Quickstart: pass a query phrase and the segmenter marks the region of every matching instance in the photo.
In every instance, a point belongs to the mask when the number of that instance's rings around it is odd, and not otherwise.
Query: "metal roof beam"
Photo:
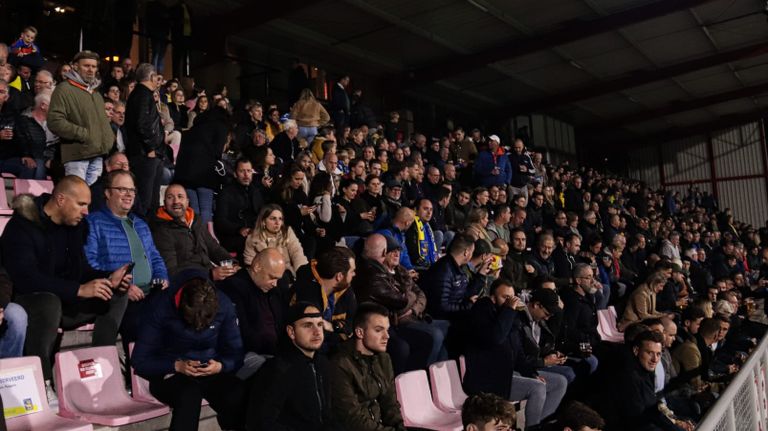
[[[609,80],[546,97],[521,103],[510,107],[505,113],[512,115],[523,112],[532,112],[563,105],[582,100],[589,99],[677,76],[730,62],[758,56],[768,53],[768,42],[764,41],[759,43],[667,66],[652,70],[645,70],[637,71]]]
[[[720,93],[687,101],[673,103],[659,108],[606,119],[600,122],[580,127],[580,130],[586,134],[596,134],[605,129],[603,125],[608,125],[612,129],[628,124],[651,120],[660,117],[701,108],[737,99],[753,97],[768,92],[768,82],[760,84]]]
[[[589,37],[693,7],[698,6],[713,0],[660,0],[655,2],[590,20],[584,20],[564,23],[556,29],[542,34],[536,34],[516,40],[476,53],[453,57],[437,63],[404,73],[403,80],[404,85],[412,86],[443,79],[460,74],[503,60],[520,56]]]

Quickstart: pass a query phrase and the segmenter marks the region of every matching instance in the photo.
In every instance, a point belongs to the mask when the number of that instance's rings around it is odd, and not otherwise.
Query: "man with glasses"
[[[572,284],[560,291],[564,306],[563,311],[564,317],[561,332],[561,338],[565,341],[562,346],[562,350],[570,356],[584,359],[590,365],[590,372],[595,372],[598,363],[597,358],[592,353],[592,349],[600,343],[600,337],[597,331],[598,322],[595,296],[603,286],[595,279],[592,267],[584,263],[576,263],[573,268]]]
[[[124,265],[110,272],[97,270],[91,267],[83,252],[87,226],[82,221],[88,214],[90,191],[85,181],[76,176],[66,176],[59,181],[52,193],[35,198],[29,195],[20,195],[14,202],[15,211],[2,236],[2,259],[13,284],[15,301],[25,309],[29,317],[25,350],[27,355],[40,357],[44,376],[48,384],[52,378],[51,363],[57,337],[57,328],[74,329],[86,323],[95,323],[92,345],[97,346],[114,345],[128,299],[127,292],[131,283],[131,276]]]
[[[113,108],[110,125],[115,134],[115,142],[111,152],[125,152],[126,146],[126,138],[125,121],[126,107],[123,102],[117,101],[119,102],[113,102]]]
[[[108,173],[118,170],[130,172],[130,165],[127,157],[124,153],[116,152],[109,156],[104,163],[104,175],[100,176],[96,182],[90,186],[91,194],[91,202],[89,206],[89,212],[94,212],[102,208],[105,203],[105,180]],[[143,208],[138,200],[134,200],[134,204],[132,210],[135,214],[144,214]]]
[[[118,169],[106,174],[104,195],[106,199],[104,206],[87,217],[89,231],[85,247],[85,253],[90,265],[97,270],[112,271],[130,262],[134,265],[132,269],[133,280],[127,291],[129,303],[121,325],[121,332],[124,343],[135,341],[137,337],[141,312],[149,297],[168,285],[168,273],[162,257],[156,248],[148,225],[132,211],[136,195],[136,191],[133,174],[125,170]]]

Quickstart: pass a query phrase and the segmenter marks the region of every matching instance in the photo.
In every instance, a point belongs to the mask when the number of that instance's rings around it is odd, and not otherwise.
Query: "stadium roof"
[[[197,0],[187,2],[198,12],[222,17],[214,21],[228,34],[228,45],[261,46],[306,58],[309,51],[316,57],[331,56],[381,78],[389,85],[451,105],[459,100],[470,109],[494,116],[542,113],[573,123],[582,138],[610,141],[662,135],[761,116],[768,102],[768,25],[765,2],[757,0],[530,0],[347,0],[260,2],[225,0]]]

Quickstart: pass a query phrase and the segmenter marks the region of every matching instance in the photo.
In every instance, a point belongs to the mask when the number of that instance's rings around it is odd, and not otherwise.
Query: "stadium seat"
[[[448,413],[437,408],[432,401],[426,371],[422,370],[417,370],[398,375],[395,379],[397,398],[401,406],[401,411],[405,426],[438,431],[458,431],[463,430],[460,413],[456,412]]]
[[[459,358],[459,368],[461,380],[463,381],[465,377],[466,371],[466,357],[462,354]]]
[[[10,215],[14,212],[10,206],[8,201],[7,194],[4,187],[0,191],[0,215]]]
[[[53,181],[43,180],[17,179],[14,179],[13,188],[14,186],[14,195],[17,196],[20,194],[31,194],[35,196],[38,196],[44,193],[52,193],[54,186]]]
[[[624,339],[623,335],[617,328],[617,320],[615,308],[611,305],[608,309],[602,310],[598,310],[598,332],[603,342],[604,341],[618,343],[623,343]]]
[[[439,409],[448,412],[460,412],[463,405],[467,397],[462,387],[459,371],[456,361],[452,360],[449,360],[435,363],[429,366],[429,373],[432,395],[434,403]]]
[[[60,415],[72,418],[80,418],[93,423],[110,426],[119,426],[138,422],[168,414],[168,407],[132,399],[125,390],[116,346],[104,346],[61,352],[57,353],[54,370],[58,386],[57,390],[59,401]]]
[[[35,392],[34,397],[40,400],[40,411],[22,416],[6,419],[6,424],[9,431],[24,431],[45,430],[68,431],[93,431],[93,426],[89,423],[57,416],[54,411],[50,409],[47,399],[41,363],[39,357],[23,357],[17,358],[0,359],[0,370],[6,371],[15,369],[32,367],[34,379],[33,385]],[[19,405],[18,401],[14,401],[4,398],[3,403],[6,408],[13,405]]]
[[[11,218],[10,216],[0,216],[0,234],[1,236],[4,231],[4,230]]]

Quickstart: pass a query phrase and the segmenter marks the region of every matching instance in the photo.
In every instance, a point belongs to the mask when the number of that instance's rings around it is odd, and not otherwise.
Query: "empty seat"
[[[38,196],[45,193],[52,193],[54,186],[53,181],[43,180],[21,179],[14,179],[14,195],[25,194],[31,194],[35,196]]]
[[[58,384],[58,392],[60,415],[73,418],[80,418],[98,424],[110,426],[119,426],[158,417],[169,413],[168,407],[132,399],[125,389],[116,347],[112,346],[103,346],[56,353],[55,373]]]
[[[598,333],[603,341],[618,343],[623,343],[624,339],[623,334],[618,330],[616,320],[616,312],[614,307],[610,306],[608,309],[602,310],[598,310]]]
[[[462,386],[458,367],[456,361],[449,360],[435,363],[429,366],[429,376],[434,404],[440,409],[447,412],[460,412],[463,405],[467,398]]]
[[[0,359],[0,368],[5,376],[14,369],[20,370],[26,368],[31,368],[33,378],[30,387],[34,392],[30,394],[33,400],[39,400],[39,410],[33,413],[6,419],[6,424],[9,431],[55,430],[60,431],[92,431],[93,427],[90,423],[61,417],[56,415],[50,408],[48,404],[40,360],[37,356],[16,358]],[[3,404],[6,409],[24,404],[24,400],[10,399],[12,395],[8,390],[0,391],[3,397]]]
[[[463,429],[460,413],[456,412],[451,413],[440,410],[434,405],[430,392],[426,371],[422,370],[417,370],[398,375],[395,379],[395,384],[398,400],[401,406],[402,417],[406,426],[439,431],[459,431]]]

